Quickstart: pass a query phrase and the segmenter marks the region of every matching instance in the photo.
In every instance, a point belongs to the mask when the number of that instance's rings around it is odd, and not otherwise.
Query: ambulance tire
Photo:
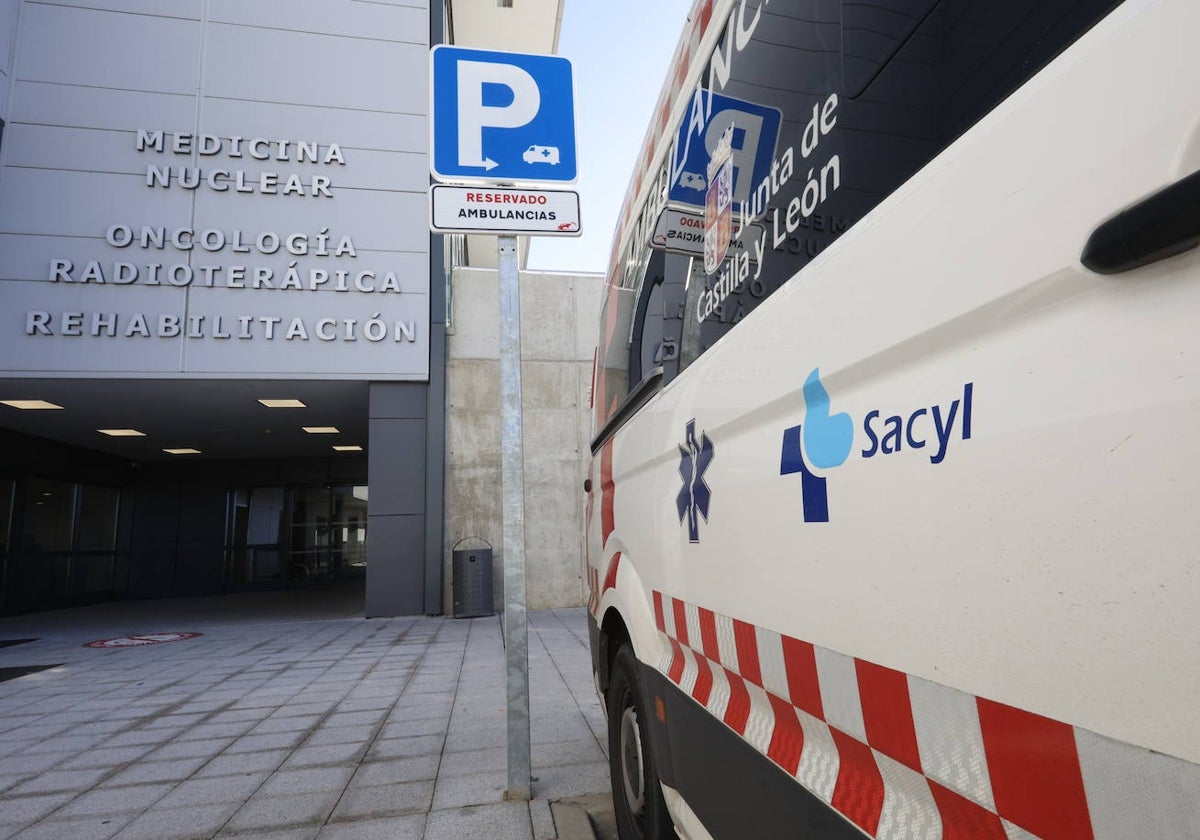
[[[650,723],[639,674],[639,666],[630,646],[624,645],[618,650],[614,662],[607,694],[609,763],[616,823],[621,840],[675,840],[676,836],[664,799],[651,746]]]

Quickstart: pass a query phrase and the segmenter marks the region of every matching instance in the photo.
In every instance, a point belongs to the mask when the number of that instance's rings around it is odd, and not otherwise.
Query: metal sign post
[[[505,609],[504,618],[507,681],[507,800],[528,801],[531,796],[531,772],[527,613],[526,602],[523,469],[522,404],[520,358],[520,312],[517,237],[509,235],[498,236],[498,262],[500,313],[500,375],[503,539],[502,546]]]
[[[507,53],[438,45],[430,53],[430,171],[435,180],[458,183],[432,185],[429,196],[432,231],[498,235],[498,270],[500,305],[500,340],[504,622],[507,680],[507,801],[531,799],[530,725],[524,523],[524,506],[518,246],[516,234],[544,236],[579,236],[580,230],[578,194],[531,184],[571,184],[578,178],[573,77],[570,62],[560,57]],[[502,87],[510,96],[493,96]]]

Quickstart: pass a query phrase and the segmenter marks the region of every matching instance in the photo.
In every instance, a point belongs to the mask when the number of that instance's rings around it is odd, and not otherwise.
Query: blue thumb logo
[[[830,397],[819,379],[819,368],[812,370],[803,387],[806,409],[802,432],[805,457],[813,466],[824,469],[839,466],[845,462],[853,445],[854,428],[852,420],[848,413],[830,414]]]

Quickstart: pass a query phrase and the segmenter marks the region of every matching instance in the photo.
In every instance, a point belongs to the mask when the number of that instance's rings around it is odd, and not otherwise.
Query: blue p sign
[[[573,84],[570,61],[559,57],[506,53],[439,45],[432,50],[431,67],[432,173],[439,179],[457,180],[574,182],[577,177]]]

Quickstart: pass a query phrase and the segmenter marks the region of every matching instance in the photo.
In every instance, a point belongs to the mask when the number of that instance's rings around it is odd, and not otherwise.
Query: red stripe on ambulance
[[[1200,825],[1200,767],[1137,747],[1104,740],[1094,733],[786,636],[653,591],[655,620],[670,649],[657,668],[755,749],[868,834],[886,840],[920,837],[924,840],[1126,840],[1132,817],[1155,823],[1163,812],[1185,815],[1167,820],[1174,838],[1200,837],[1192,829]],[[1121,808],[1089,808],[1088,792],[1104,798],[1115,778],[1129,778]],[[1093,745],[1081,763],[1080,740]]]

